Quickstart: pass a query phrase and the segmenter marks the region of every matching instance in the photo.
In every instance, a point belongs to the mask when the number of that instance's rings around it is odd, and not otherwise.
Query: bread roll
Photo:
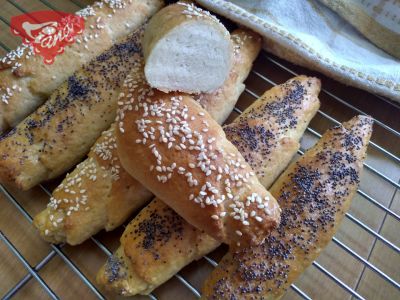
[[[106,288],[125,295],[147,294],[166,281],[183,267],[193,261],[212,251],[219,243],[204,232],[194,228],[160,200],[156,199],[147,206],[127,226],[121,238],[121,244],[117,251],[98,272],[97,281]],[[267,167],[263,161],[268,161],[272,169],[282,170],[289,162],[298,149],[301,134],[319,107],[317,96],[320,88],[320,84],[318,79],[303,76],[299,76],[281,85],[269,90],[230,125],[223,127],[231,133],[226,136],[233,140],[238,148],[257,174],[265,179]],[[287,122],[294,124],[289,126],[275,118],[277,114],[288,116]],[[280,174],[276,171],[268,173],[270,177],[265,183],[271,182]],[[269,132],[270,135],[254,134],[250,140],[248,135],[243,132]]]
[[[52,243],[66,242],[71,245],[78,245],[102,229],[112,230],[123,223],[134,210],[138,209],[153,198],[152,194],[122,169],[116,154],[114,125],[108,130],[104,132],[88,154],[88,158],[79,164],[63,181],[53,192],[47,208],[35,216],[33,224],[38,228],[43,239]]]
[[[29,48],[21,47],[9,53],[0,61],[0,133],[6,129],[15,126],[38,107],[52,94],[54,90],[83,65],[109,48],[121,38],[131,33],[163,6],[163,0],[130,0],[110,1],[102,0],[77,12],[77,14],[85,18],[85,28],[83,34],[77,37],[76,42],[64,49],[64,53],[57,55],[53,64],[49,65],[43,63],[43,58],[38,55],[33,55]]]
[[[54,190],[49,206],[34,218],[34,225],[38,228],[41,235],[45,240],[54,243],[66,242],[72,245],[79,244],[101,229],[112,230],[123,223],[131,213],[151,200],[154,196],[133,178],[122,168],[117,154],[114,127],[106,130],[96,142],[89,153],[87,159],[76,167],[72,173],[67,175],[59,187]],[[227,111],[231,111],[244,88],[243,82],[250,71],[252,63],[256,58],[261,46],[261,39],[255,34],[246,30],[238,29],[232,35],[233,43],[238,47],[234,57],[234,62],[229,76],[222,87],[212,94],[200,94],[196,100],[217,120],[222,123],[227,115]],[[243,40],[248,40],[244,45]]]
[[[108,258],[107,262],[98,272],[96,279],[99,284],[107,289],[126,296],[141,294],[145,295],[150,293],[160,285],[169,279],[187,264],[200,258],[221,244],[204,232],[193,227],[159,199],[155,198],[149,205],[144,208],[126,228],[121,238],[121,244],[116,253]]]
[[[187,221],[196,227],[205,231],[216,239],[232,245],[249,244],[257,244],[262,241],[266,233],[279,223],[280,209],[275,200],[259,182],[253,171],[235,147],[226,138],[222,129],[202,107],[190,96],[177,93],[166,94],[146,86],[145,79],[140,76],[141,72],[134,70],[133,75],[129,75],[124,83],[133,87],[122,89],[118,114],[117,146],[119,158],[124,169],[158,197],[170,206]],[[144,88],[137,90],[136,85],[144,84]]]
[[[107,129],[115,119],[119,89],[128,73],[137,63],[142,61],[141,50],[141,39],[143,27],[129,37],[111,47],[72,75],[52,94],[49,100],[8,133],[0,136],[0,181],[9,183],[26,190],[45,180],[51,179],[65,172],[80,161],[103,131]]]
[[[228,31],[214,16],[190,3],[178,2],[176,4],[170,5],[161,10],[151,19],[145,32],[143,44],[145,63],[145,76],[151,86],[166,92],[171,91],[179,91],[191,93],[212,92],[222,85],[228,76],[232,59],[232,47]]]
[[[202,299],[230,299],[238,297],[242,299],[280,299],[286,290],[307,267],[317,258],[320,253],[331,240],[348,208],[357,189],[367,147],[372,130],[372,118],[363,116],[357,116],[340,126],[335,127],[327,131],[313,148],[309,150],[297,162],[290,165],[274,184],[271,189],[271,193],[278,199],[282,209],[282,221],[278,229],[273,231],[261,245],[230,252],[225,256],[204,284]]]
[[[243,155],[246,160],[254,170],[259,180],[264,186],[269,187],[282,171],[293,156],[293,152],[287,148],[294,147],[298,150],[298,142],[306,129],[310,121],[315,114],[319,107],[318,95],[320,90],[321,85],[319,79],[305,76],[297,76],[281,85],[278,85],[269,90],[257,101],[256,101],[249,107],[236,119],[234,123],[224,127],[227,138],[234,144]],[[278,151],[271,155],[274,159],[265,156],[270,152]],[[247,143],[242,143],[244,139]],[[293,141],[296,141],[294,146]]]

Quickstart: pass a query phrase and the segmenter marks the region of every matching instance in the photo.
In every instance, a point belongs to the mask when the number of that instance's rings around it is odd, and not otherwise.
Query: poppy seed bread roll
[[[44,181],[57,177],[75,165],[86,155],[101,133],[109,127],[115,119],[119,89],[130,70],[138,63],[143,61],[141,46],[143,27],[139,27],[132,35],[124,38],[70,76],[62,85],[55,90],[46,102],[9,132],[0,136],[0,182],[9,183],[21,189],[26,190]]]
[[[205,282],[203,289],[202,299],[217,300],[226,300],[236,298],[239,294],[241,299],[247,300],[254,299],[281,299],[285,292],[298,277],[318,256],[332,239],[350,205],[351,201],[357,190],[369,140],[372,132],[373,119],[367,116],[356,116],[349,121],[328,130],[317,143],[295,162],[291,164],[272,186],[270,191],[279,201],[282,211],[282,221],[279,227],[266,237],[265,241],[259,246],[243,248],[238,251],[230,250],[224,257]]]
[[[225,27],[214,16],[190,3],[180,2],[161,9],[150,21],[146,29],[143,42],[144,55],[146,64],[145,69],[145,76],[151,86],[166,92],[173,91],[179,91],[191,93],[212,92],[222,85],[228,76],[232,61],[232,46],[229,33]]]
[[[299,141],[310,121],[315,114],[319,107],[318,93],[319,93],[321,86],[320,80],[314,77],[309,77],[301,75],[289,80],[283,84],[275,86],[262,95],[260,99],[256,101],[250,106],[232,123],[224,127],[227,138],[234,144],[243,155],[246,160],[253,168],[259,180],[265,187],[269,187],[287,165],[287,163],[293,157],[293,153],[287,148],[291,141]],[[276,151],[280,154],[275,156],[269,152]],[[268,157],[268,154],[275,158]],[[248,143],[243,143],[244,139]],[[264,120],[268,117],[268,121]]]

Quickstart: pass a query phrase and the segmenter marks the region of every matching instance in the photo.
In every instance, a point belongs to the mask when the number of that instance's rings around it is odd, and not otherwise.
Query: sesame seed
[[[258,216],[255,217],[256,221],[261,222],[264,220],[260,217]]]

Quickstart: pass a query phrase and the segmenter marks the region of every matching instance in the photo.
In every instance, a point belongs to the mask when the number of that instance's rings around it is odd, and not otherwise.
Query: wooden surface
[[[253,72],[246,82],[248,90],[260,95],[274,83],[281,83],[293,76],[288,71],[272,62],[271,58],[296,72],[316,76],[322,79],[322,86],[327,91],[320,94],[321,111],[341,122],[349,119],[358,113],[328,94],[330,93],[381,121],[396,130],[400,132],[400,106],[389,102],[363,91],[345,86],[318,74],[273,57],[263,52],[257,60],[254,69],[269,80],[269,83]],[[361,262],[332,241],[318,259],[318,263],[351,288],[367,299],[400,299],[400,292]],[[40,239],[38,234],[26,218],[4,194],[0,192],[0,229],[33,268],[52,251],[51,247]],[[400,283],[400,255],[350,219],[345,217],[336,238],[396,281]],[[48,4],[54,9],[70,12],[75,11],[91,1],[76,0],[72,1],[56,0],[49,1],[29,0],[0,0],[0,55],[4,55],[7,49],[13,49],[20,43],[19,39],[11,35],[8,26],[10,16],[20,14],[26,11],[49,9]],[[87,299],[96,299],[95,295],[74,271],[63,260],[57,253],[50,260],[38,273],[51,289],[62,299],[71,299],[77,296]],[[354,199],[349,213],[398,247],[400,247],[400,223],[381,209],[358,194]],[[310,266],[295,284],[310,297],[317,299],[349,299],[351,295],[315,266]],[[60,248],[93,284],[97,270],[105,261],[108,256],[90,239],[82,245],[75,247],[65,246]],[[400,190],[371,171],[365,169],[361,181],[360,189],[383,205],[400,215]],[[29,272],[2,241],[0,242],[0,296],[4,295]],[[9,189],[10,195],[16,199],[32,217],[46,206],[49,196],[40,186],[26,192]],[[368,152],[367,163],[395,182],[400,182],[400,165],[386,156],[380,151],[370,146]],[[193,299],[197,298],[175,277],[154,292],[158,299]],[[198,290],[212,267],[204,258],[183,269],[180,274]],[[400,137],[375,123],[372,140],[397,156],[400,156]],[[31,278],[15,295],[14,299],[46,299],[50,298],[36,279]],[[122,228],[110,233],[102,232],[95,237],[111,251],[116,249]],[[321,134],[335,123],[318,113],[309,127]],[[308,149],[318,137],[307,131],[302,141],[302,149]],[[254,99],[250,93],[244,92],[238,104],[239,109],[247,107]],[[217,260],[223,255],[226,248],[222,247],[209,256]],[[284,299],[302,299],[293,290],[289,290]],[[43,185],[50,191],[56,186],[61,178]],[[119,299],[114,295],[108,294],[101,291],[108,299]],[[232,113],[231,120],[238,114]]]

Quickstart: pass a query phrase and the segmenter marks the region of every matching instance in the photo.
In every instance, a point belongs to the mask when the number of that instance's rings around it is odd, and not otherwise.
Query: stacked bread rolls
[[[327,131],[318,142],[280,176],[271,189],[271,193],[276,196],[281,206],[283,221],[277,229],[267,236],[265,242],[258,246],[245,248],[238,251],[230,251],[222,260],[204,284],[202,299],[230,299],[239,295],[241,299],[265,298],[270,299],[280,299],[286,290],[307,267],[312,263],[331,240],[348,208],[357,189],[367,147],[372,131],[372,118],[364,116],[357,116],[342,125],[333,128]]]
[[[117,43],[70,76],[61,86],[54,91],[48,101],[40,107],[9,132],[0,136],[0,152],[4,154],[0,158],[0,181],[9,183],[19,188],[26,190],[44,181],[57,177],[72,167],[80,161],[103,131],[107,129],[115,119],[118,93],[124,79],[133,67],[142,61],[141,48],[141,37],[143,33],[143,26],[128,37]]]
[[[104,132],[91,149],[86,160],[79,164],[73,172],[67,175],[59,187],[53,192],[51,200],[47,208],[35,217],[34,224],[39,230],[42,237],[46,240],[53,243],[66,242],[72,245],[79,244],[101,229],[112,230],[122,224],[131,213],[151,200],[153,196],[147,189],[129,175],[121,166],[117,152],[114,124],[110,129]],[[243,82],[250,71],[252,63],[258,54],[261,44],[260,38],[255,34],[247,30],[239,29],[232,33],[232,41],[237,50],[234,55],[232,68],[229,76],[222,87],[213,93],[207,94],[200,94],[196,97],[196,101],[209,112],[218,123],[222,123],[233,108],[244,87]],[[247,40],[246,45],[241,42]]]
[[[136,28],[163,5],[162,1],[101,1],[80,13],[87,21],[88,31],[50,67],[39,67],[39,58],[29,59],[9,55],[1,64],[0,100],[8,107],[0,112],[0,131],[27,117],[12,130],[0,136],[0,181],[25,189],[61,174],[79,162],[91,148],[87,158],[76,167],[53,192],[48,207],[35,217],[34,223],[45,240],[55,243],[79,244],[102,229],[113,230],[124,222],[133,211],[151,201],[125,229],[120,246],[98,273],[97,280],[104,287],[125,295],[148,294],[186,265],[211,251],[223,242],[230,246],[229,252],[204,285],[203,299],[259,298],[280,298],[285,290],[318,255],[333,236],[356,190],[372,127],[372,119],[360,116],[327,132],[317,144],[282,174],[272,187],[270,194],[267,190],[286,167],[298,149],[301,136],[318,109],[319,80],[300,75],[268,91],[231,124],[221,127],[244,88],[244,82],[260,49],[260,37],[242,28],[230,34],[216,18],[186,1],[169,6],[152,19],[142,43],[143,26],[127,37],[129,30]],[[49,100],[30,115],[25,117],[49,96]],[[52,83],[41,87],[41,79]],[[77,56],[82,47],[89,51]]]
[[[85,28],[82,34],[76,37],[76,41],[71,45],[65,48],[63,53],[56,56],[54,63],[49,65],[43,63],[43,59],[38,55],[34,55],[31,48],[22,46],[8,54],[0,62],[0,133],[9,128],[15,126],[44,102],[52,94],[54,90],[83,65],[87,63],[135,30],[164,5],[164,0],[128,0],[110,1],[102,0],[77,12],[78,15],[84,18]]]
[[[194,226],[205,231],[216,239],[232,245],[249,244],[256,244],[263,240],[265,234],[279,223],[280,209],[275,200],[260,183],[251,168],[233,144],[228,141],[222,129],[202,107],[190,96],[178,93],[167,94],[149,87],[140,71],[135,69],[133,75],[128,75],[125,84],[133,86],[122,89],[118,114],[117,146],[119,158],[124,169]],[[144,85],[143,89],[136,90],[137,85]]]
[[[210,252],[217,247],[220,243],[202,231],[192,226],[159,199],[155,199],[142,210],[129,224],[121,237],[121,245],[116,252],[98,272],[97,281],[106,288],[124,295],[147,294],[167,280],[184,266]],[[267,188],[287,165],[299,148],[299,140],[307,125],[316,112],[319,106],[318,95],[320,88],[319,79],[300,76],[290,80],[284,84],[275,87],[268,91],[244,111],[242,115],[224,127],[228,139],[233,142]],[[290,116],[285,123],[276,117],[280,115]]]

